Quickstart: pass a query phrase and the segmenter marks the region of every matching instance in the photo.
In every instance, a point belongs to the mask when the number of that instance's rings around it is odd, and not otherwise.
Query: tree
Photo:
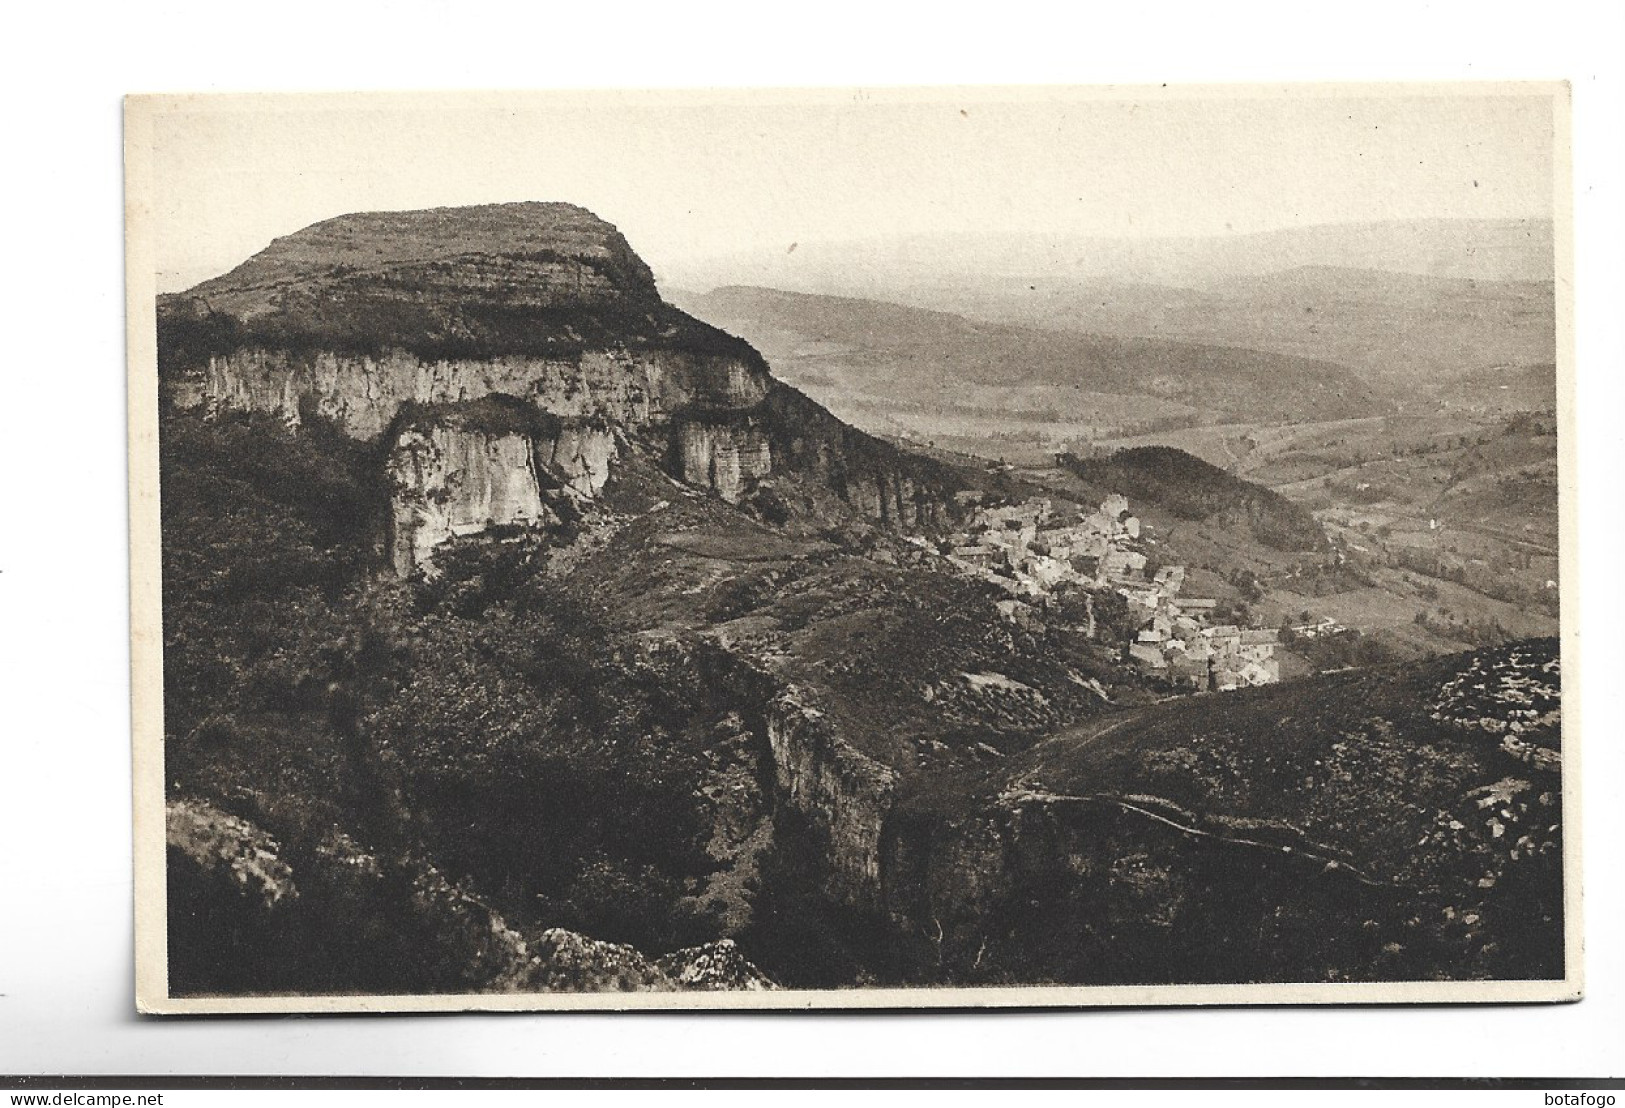
[[[1093,593],[1094,609],[1098,640],[1110,646],[1121,646],[1125,659],[1131,644],[1135,641],[1142,626],[1142,621],[1121,595],[1111,591]]]

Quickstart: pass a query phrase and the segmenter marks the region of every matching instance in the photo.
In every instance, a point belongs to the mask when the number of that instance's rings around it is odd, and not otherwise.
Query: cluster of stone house
[[[1128,513],[1127,499],[1114,494],[1096,511],[1069,523],[1058,518],[1049,498],[1033,498],[1018,504],[976,508],[969,530],[953,537],[945,556],[963,572],[988,580],[1019,599],[1041,600],[1063,584],[1099,586],[1124,573],[1144,569],[1146,557],[1127,545],[1140,537],[1140,521]]]
[[[1141,522],[1130,513],[1127,498],[1113,493],[1096,509],[1069,523],[1057,518],[1051,500],[1035,497],[1019,504],[977,508],[969,531],[953,537],[945,556],[960,572],[991,582],[1011,594],[999,607],[1018,622],[1062,584],[1075,584],[1095,591],[1109,589],[1124,597],[1140,630],[1127,652],[1145,670],[1196,690],[1224,690],[1279,681],[1278,632],[1213,623],[1216,600],[1180,596],[1187,570],[1179,565],[1160,566],[1147,576],[1148,558],[1141,548]]]
[[[1178,684],[1201,690],[1223,690],[1273,683],[1280,679],[1279,662],[1274,655],[1280,637],[1276,630],[1243,628],[1233,624],[1213,624],[1217,603],[1214,599],[1181,596],[1186,572],[1183,566],[1171,565],[1158,568],[1150,578],[1127,579],[1111,582],[1125,599],[1141,628],[1128,653],[1144,669]]]

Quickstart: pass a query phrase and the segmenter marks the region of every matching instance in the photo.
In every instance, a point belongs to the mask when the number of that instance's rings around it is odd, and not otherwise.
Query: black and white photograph
[[[1568,85],[1456,83],[133,96],[126,103],[137,1001],[155,1014],[581,1009],[930,1008],[1571,1001],[1583,993],[1575,744],[1562,696],[1575,637]]]

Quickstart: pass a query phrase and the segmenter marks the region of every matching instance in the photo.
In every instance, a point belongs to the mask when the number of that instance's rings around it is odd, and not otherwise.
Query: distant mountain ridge
[[[975,320],[951,313],[887,302],[731,285],[683,302],[692,313],[752,342],[794,380],[793,361],[799,357],[845,366],[851,386],[902,405],[958,406],[971,395],[966,389],[1032,390],[1042,405],[1067,405],[1070,393],[1137,398],[1165,416],[1199,420],[1215,414],[1236,418],[1285,420],[1381,414],[1391,403],[1348,368],[1328,361],[1262,351],[1145,337],[1132,338]]]
[[[1315,265],[1235,278],[1201,289],[1140,285],[1038,283],[1028,287],[973,290],[961,296],[922,296],[919,302],[954,307],[971,317],[1125,337],[1152,336],[1193,343],[1226,345],[1331,361],[1358,371],[1370,383],[1397,388],[1400,397],[1444,379],[1500,364],[1552,362],[1555,358],[1555,285],[1550,281],[1494,281],[1465,277],[1434,277],[1366,269]]]
[[[703,290],[728,284],[753,284],[802,291],[895,299],[899,290],[974,288],[1008,279],[1152,284],[1197,287],[1237,277],[1316,265],[1478,280],[1552,280],[1555,230],[1551,219],[1486,220],[1421,219],[1310,226],[1222,236],[1188,237],[1142,237],[1020,233],[912,234],[838,242],[800,242],[794,250],[738,253],[665,265],[659,276],[669,286]]]
[[[799,243],[794,251],[734,255],[663,270],[666,285],[723,294],[737,285],[858,298],[950,313],[978,322],[1038,327],[1123,339],[1151,339],[1252,350],[1342,365],[1403,401],[1420,384],[1431,390],[1441,378],[1497,365],[1555,361],[1554,226],[1550,219],[1503,220],[1412,220],[1310,227],[1206,238],[1120,238],[1022,234],[907,235],[842,243]]]

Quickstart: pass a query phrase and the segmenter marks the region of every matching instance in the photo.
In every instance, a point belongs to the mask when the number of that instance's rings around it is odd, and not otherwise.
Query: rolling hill
[[[1196,288],[1226,280],[1313,265],[1486,281],[1551,281],[1554,228],[1550,219],[1449,220],[1415,219],[1286,228],[1262,232],[1202,237],[1124,237],[978,232],[884,236],[857,240],[798,242],[795,249],[726,254],[667,265],[659,275],[665,287],[699,289],[745,284],[894,301],[907,291],[960,293],[1051,277],[1074,284],[1136,283]]]
[[[983,428],[979,453],[999,455],[999,438],[1036,443],[1098,437],[1166,426],[1244,418],[1286,421],[1380,414],[1391,403],[1349,369],[1326,361],[1219,346],[1065,332],[1058,329],[972,321],[954,314],[868,300],[810,295],[768,289],[729,287],[680,301],[695,315],[744,338],[763,351],[777,372],[838,412],[876,432],[949,440],[973,426]]]
[[[1250,532],[1255,540],[1274,549],[1286,551],[1323,551],[1327,545],[1326,536],[1310,511],[1272,490],[1235,476],[1188,453],[1169,447],[1150,446],[1120,450],[1101,457],[1083,458],[1066,454],[1060,461],[1069,471],[1098,488],[1126,494],[1131,503],[1158,507],[1182,519],[1200,521],[1215,527],[1233,526]]]
[[[1150,336],[1192,343],[1228,345],[1335,362],[1358,371],[1362,378],[1399,396],[1499,365],[1551,362],[1555,351],[1555,291],[1551,281],[1503,281],[1419,275],[1317,265],[1216,280],[1195,288],[1115,283],[1090,284],[1039,278],[1029,283],[974,289],[962,294],[922,295],[910,302],[950,308],[973,318],[1130,338]]]
[[[733,257],[663,272],[666,285],[699,290],[746,285],[905,304],[989,323],[1040,327],[1122,339],[1154,338],[1196,345],[1240,348],[1344,365],[1403,400],[1417,387],[1491,366],[1547,363],[1554,359],[1555,334],[1553,226],[1549,220],[1412,220],[1299,228],[1212,238],[1090,238],[1020,235],[938,235],[839,243],[801,243],[792,254]]]

